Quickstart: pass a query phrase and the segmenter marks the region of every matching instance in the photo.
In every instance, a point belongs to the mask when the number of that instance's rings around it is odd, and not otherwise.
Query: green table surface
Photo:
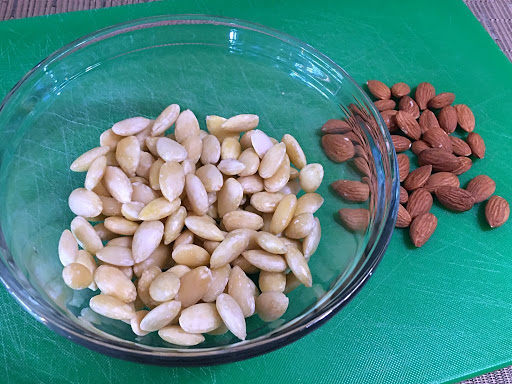
[[[405,232],[397,231],[376,273],[352,302],[324,326],[291,345],[266,355],[229,365],[197,368],[172,368],[145,366],[102,356],[53,333],[22,310],[4,288],[0,288],[0,381],[4,383],[191,382],[197,383],[218,382],[295,382],[414,383],[455,381],[512,364],[512,222],[497,230],[487,230],[483,216],[483,205],[463,214],[448,213],[435,204],[432,211],[439,217],[439,225],[432,239],[421,249],[412,249]],[[4,96],[22,75],[51,52],[86,33],[121,21],[157,14],[182,13],[204,13],[242,18],[280,29],[309,43],[338,62],[360,83],[375,78],[391,84],[400,80],[412,84],[430,80],[439,91],[453,91],[457,96],[456,102],[470,104],[476,116],[478,130],[486,140],[488,155],[462,177],[463,183],[479,173],[487,173],[497,181],[497,193],[510,199],[512,195],[510,151],[512,147],[512,66],[461,1],[388,1],[376,0],[259,2],[182,0],[5,22],[0,23],[0,96]]]

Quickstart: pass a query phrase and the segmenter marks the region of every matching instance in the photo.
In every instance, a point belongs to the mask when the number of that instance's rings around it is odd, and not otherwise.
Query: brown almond
[[[409,174],[410,168],[410,162],[409,157],[405,154],[398,154],[397,157],[398,168],[399,172],[399,176],[400,182],[404,181]]]
[[[400,190],[399,200],[400,204],[404,204],[408,202],[408,193],[406,189],[401,186],[400,186],[399,190]]]
[[[445,150],[449,152],[453,152],[452,142],[450,138],[446,132],[442,129],[438,127],[431,127],[428,131],[423,134],[422,140],[429,144],[433,148],[439,148]]]
[[[456,212],[460,212],[467,211],[473,207],[475,200],[472,194],[468,191],[457,187],[444,186],[436,189],[435,193],[437,198],[442,205],[447,208],[451,210]]]
[[[329,119],[322,127],[322,132],[326,134],[345,133],[352,131],[352,127],[349,124],[349,123],[343,120],[339,119]]]
[[[325,153],[332,161],[337,162],[343,162],[353,157],[355,153],[354,145],[350,140],[343,135],[335,134],[327,134],[322,137],[321,143]]]
[[[396,120],[395,117],[398,111],[394,110],[386,110],[381,112],[381,115],[387,127],[390,132],[396,132],[398,128],[396,124]]]
[[[358,157],[353,159],[353,165],[358,172],[363,176],[369,177],[372,173],[369,166],[368,161],[367,159],[360,157]]]
[[[396,103],[394,100],[388,99],[386,100],[378,100],[374,102],[375,105],[379,111],[382,111],[394,109],[396,105]]]
[[[458,158],[460,165],[452,172],[456,175],[460,175],[468,171],[472,166],[472,160],[468,157],[460,157]]]
[[[439,123],[441,127],[446,133],[450,134],[454,132],[457,126],[457,116],[454,107],[449,105],[445,107],[439,112],[438,119]]]
[[[478,133],[472,132],[467,135],[466,141],[471,149],[473,155],[478,158],[484,158],[486,148],[485,143],[483,139]]]
[[[404,181],[403,185],[406,190],[411,191],[422,187],[426,182],[431,174],[432,170],[432,165],[425,165],[416,169],[410,173]]]
[[[431,213],[426,213],[416,217],[411,223],[409,232],[411,239],[413,243],[416,247],[420,247],[424,245],[429,239],[435,230],[437,226],[437,218]]]
[[[404,82],[400,82],[395,84],[391,87],[391,92],[394,97],[399,98],[403,97],[409,94],[411,90],[410,91],[410,87]]]
[[[410,113],[403,111],[398,111],[395,117],[398,127],[409,137],[415,140],[419,140],[421,136],[421,130],[418,123],[414,117]]]
[[[431,193],[435,192],[439,187],[445,186],[458,187],[460,186],[460,182],[457,176],[450,172],[439,172],[431,175],[428,179],[424,186],[427,191]]]
[[[399,204],[395,226],[395,227],[400,228],[405,228],[409,226],[411,222],[411,218],[409,212],[402,206],[404,205]]]
[[[380,81],[376,80],[368,80],[367,83],[368,88],[371,94],[377,98],[383,100],[392,98],[391,97],[391,91],[389,87]]]
[[[485,213],[486,219],[491,228],[499,227],[505,223],[508,219],[510,214],[510,208],[509,204],[505,199],[501,197],[496,195],[491,197],[487,203],[485,209]]]
[[[431,208],[433,203],[433,199],[431,193],[424,188],[420,188],[413,191],[409,197],[407,205],[407,210],[412,220],[419,215],[425,213],[429,212]]]
[[[397,153],[406,151],[407,150],[411,147],[411,141],[407,138],[403,136],[397,135],[391,135],[391,139],[392,139],[395,150]]]
[[[451,172],[458,168],[460,164],[459,158],[448,152],[442,149],[436,148],[431,148],[422,151],[418,156],[418,161],[421,166],[429,164],[432,165],[432,169],[437,172]]]
[[[473,113],[467,105],[463,104],[459,104],[454,106],[456,112],[458,125],[466,132],[472,132],[475,127],[475,118]]]
[[[409,113],[410,114],[416,119],[420,117],[420,111],[418,106],[416,102],[409,96],[405,96],[400,99],[399,104],[399,110],[402,110]]]
[[[422,140],[418,140],[414,142],[413,142],[411,147],[411,151],[417,156],[424,150],[426,149],[430,149],[431,148],[427,143]]]
[[[427,109],[421,113],[421,114],[419,118],[419,124],[422,129],[423,133],[427,131],[429,128],[436,127],[440,127],[438,120],[435,114],[431,111]]]
[[[449,136],[450,140],[451,140],[452,144],[453,153],[458,156],[470,156],[472,152],[471,153],[471,149],[467,143],[463,140],[457,137],[451,136]]]
[[[496,185],[495,181],[486,175],[479,175],[470,180],[466,188],[467,192],[468,191],[472,194],[475,200],[475,204],[486,200],[491,196],[492,196],[496,189]]]
[[[368,184],[363,183],[359,181],[347,180],[337,180],[331,184],[332,187],[337,194],[342,197],[346,200],[352,202],[362,202],[366,201],[369,197],[370,190]]]
[[[353,232],[362,231],[366,230],[368,226],[370,217],[370,213],[367,209],[359,208],[345,208],[338,211],[341,221],[345,228]]]
[[[431,99],[428,103],[428,107],[430,108],[439,109],[443,108],[452,104],[455,99],[455,94],[448,92],[444,92],[437,95]]]
[[[417,86],[415,94],[415,99],[420,109],[423,110],[427,108],[428,103],[435,95],[435,89],[431,84],[426,82],[422,82]]]

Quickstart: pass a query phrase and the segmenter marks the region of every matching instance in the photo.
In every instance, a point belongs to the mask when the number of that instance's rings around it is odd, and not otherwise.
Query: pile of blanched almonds
[[[280,143],[257,128],[260,119],[257,115],[243,114],[226,119],[218,116],[207,116],[206,122],[207,131],[201,130],[193,112],[172,104],[154,120],[138,117],[122,120],[100,135],[100,145],[77,158],[70,167],[74,172],[87,172],[84,187],[73,190],[69,197],[69,207],[76,216],[59,240],[59,258],[64,267],[62,274],[64,282],[73,289],[99,289],[100,293],[90,299],[90,308],[98,314],[129,323],[136,335],[143,336],[156,330],[163,340],[176,345],[195,345],[204,341],[203,333],[220,334],[230,331],[242,341],[247,335],[245,318],[257,313],[262,320],[270,322],[280,318],[287,309],[289,300],[286,294],[301,284],[311,288],[313,279],[307,262],[318,246],[321,234],[320,221],[312,215],[323,205],[323,198],[315,192],[323,180],[323,167],[319,164],[307,164],[302,148],[293,136],[285,134]],[[306,193],[299,198],[295,197],[301,189]],[[165,134],[174,124],[174,133]]]

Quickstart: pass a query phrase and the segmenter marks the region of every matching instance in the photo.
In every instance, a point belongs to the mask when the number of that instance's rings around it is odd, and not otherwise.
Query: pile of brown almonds
[[[250,114],[237,115],[228,119],[218,116],[206,116],[207,131],[201,130],[196,116],[189,110],[181,111],[177,103],[168,107],[154,120],[138,117],[122,120],[100,135],[100,146],[85,152],[71,164],[71,171],[86,172],[84,188],[77,188],[69,195],[69,207],[76,216],[61,236],[58,249],[64,283],[73,289],[99,289],[100,294],[91,298],[89,305],[92,310],[106,317],[127,322],[138,337],[156,331],[164,341],[179,345],[195,345],[204,341],[203,333],[220,334],[230,331],[242,341],[247,337],[245,318],[257,313],[262,320],[269,322],[280,318],[288,308],[289,298],[285,295],[301,284],[312,287],[312,276],[307,262],[320,243],[321,229],[319,219],[313,216],[325,201],[316,191],[324,178],[322,164],[308,164],[302,148],[293,136],[286,133],[279,142],[258,129],[259,116]],[[247,275],[256,275],[258,286]],[[307,193],[297,199],[300,189]],[[165,134],[174,124],[174,133]]]
[[[470,169],[472,165],[471,156],[480,159],[484,157],[486,148],[483,138],[475,131],[475,118],[470,108],[463,104],[452,105],[456,96],[449,92],[436,93],[434,86],[426,82],[421,83],[417,86],[414,97],[409,96],[411,90],[409,86],[402,82],[394,84],[391,88],[379,80],[371,80],[366,83],[370,92],[376,98],[375,105],[380,112],[389,130],[396,151],[401,185],[400,190],[400,202],[396,227],[409,229],[411,240],[416,247],[421,247],[431,236],[437,225],[437,219],[430,211],[433,201],[432,193],[444,207],[455,212],[468,211],[477,203],[486,201],[485,216],[490,227],[495,228],[504,224],[509,218],[510,208],[508,202],[503,198],[494,194],[496,187],[495,181],[485,175],[478,175],[470,181],[465,189],[461,188],[458,176]],[[405,152],[410,150],[417,158],[419,167],[412,171],[410,158]],[[463,139],[452,135],[458,126],[467,136]]]

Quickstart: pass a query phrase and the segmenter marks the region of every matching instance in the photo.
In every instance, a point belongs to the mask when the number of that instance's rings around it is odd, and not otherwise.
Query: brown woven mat
[[[150,2],[156,0],[0,0],[0,20],[5,20],[74,11]],[[512,0],[463,0],[508,58],[512,61]],[[462,384],[499,384],[512,383],[512,366],[462,382]]]

